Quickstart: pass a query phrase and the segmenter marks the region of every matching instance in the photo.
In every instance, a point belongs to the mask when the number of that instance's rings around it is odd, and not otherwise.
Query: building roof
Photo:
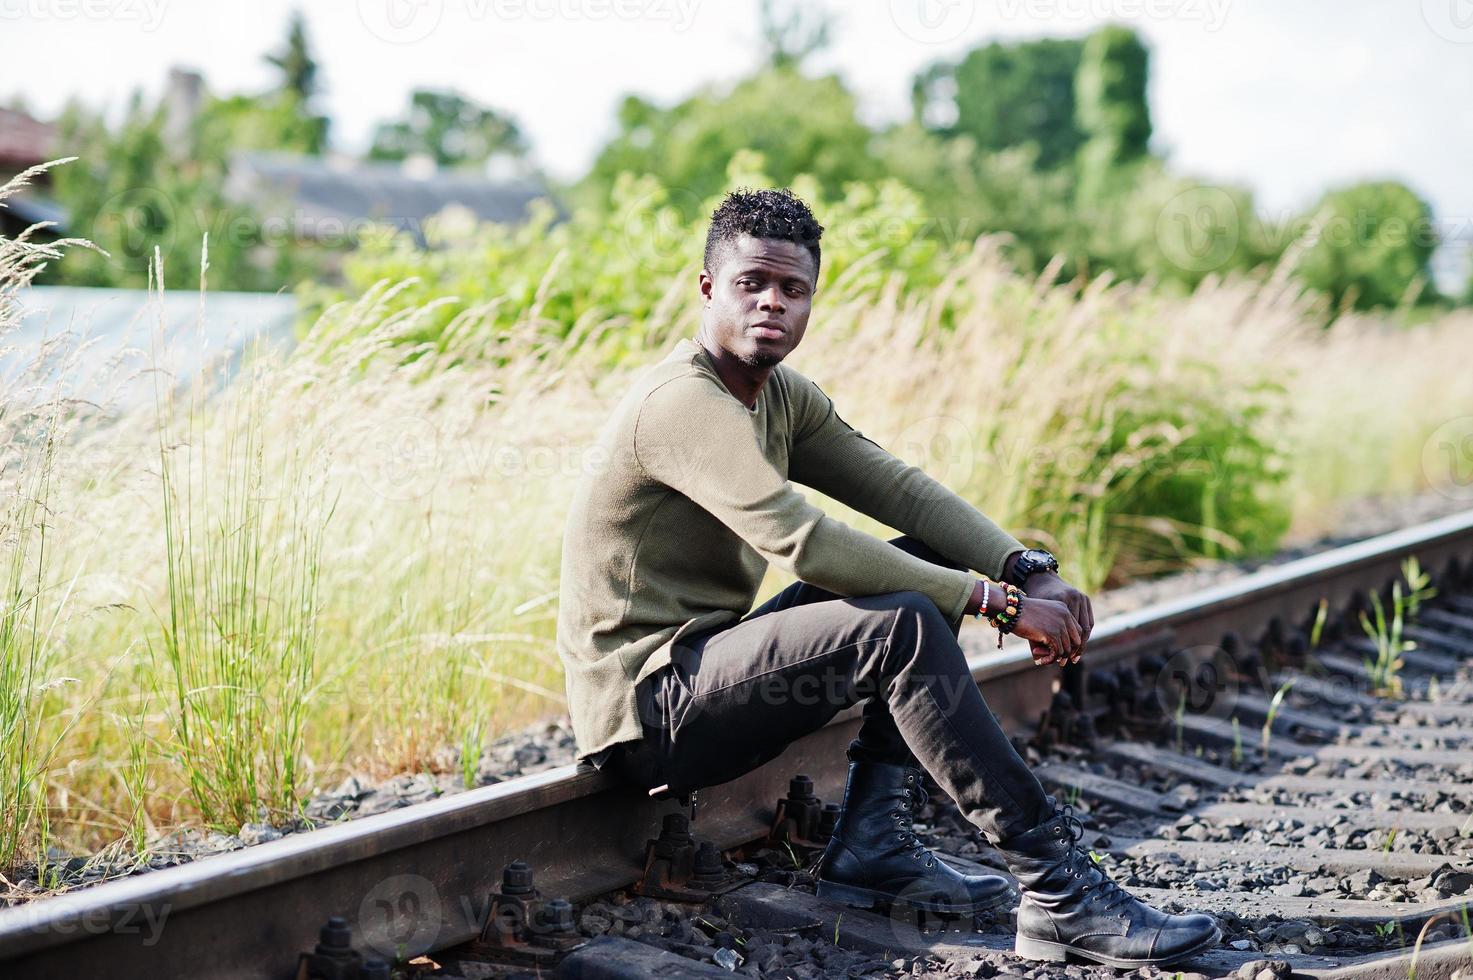
[[[551,197],[542,182],[527,178],[496,182],[474,172],[439,170],[420,172],[396,164],[364,163],[264,152],[242,152],[233,157],[228,191],[234,196],[251,201],[268,215],[279,214],[291,220],[294,233],[321,240],[350,233],[365,220],[379,221],[411,233],[423,241],[423,220],[451,205],[460,205],[484,221],[515,223],[525,219],[528,205],[535,199]]]
[[[24,113],[12,109],[0,108],[0,168],[19,170],[50,160],[56,142],[56,132],[53,126],[39,121]]]
[[[198,380],[211,390],[220,383],[217,373],[201,374],[207,364],[233,374],[256,339],[284,350],[294,347],[298,300],[288,293],[170,290],[162,294],[139,289],[28,286],[15,293],[19,324],[5,334],[0,357],[0,384],[13,384],[21,377],[53,379],[59,393],[125,411],[152,404],[157,381],[183,389]]]

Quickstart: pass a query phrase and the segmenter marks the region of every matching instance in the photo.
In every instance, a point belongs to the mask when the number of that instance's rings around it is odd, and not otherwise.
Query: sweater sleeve
[[[700,376],[683,376],[657,386],[644,400],[635,419],[633,446],[635,461],[651,478],[690,498],[738,535],[767,560],[801,580],[849,597],[913,590],[927,594],[952,621],[960,619],[975,585],[969,573],[924,561],[826,515],[794,488],[762,453],[750,417],[741,404]]]
[[[961,497],[913,465],[905,463],[844,422],[825,393],[812,380],[792,371],[790,389],[794,407],[794,438],[789,471],[792,480],[815,489],[899,531],[918,538],[944,556],[1000,581],[1007,557],[1025,546]]]

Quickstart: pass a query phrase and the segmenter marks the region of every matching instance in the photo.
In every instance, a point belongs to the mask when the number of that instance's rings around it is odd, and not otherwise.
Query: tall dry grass
[[[565,706],[553,641],[562,521],[595,431],[640,366],[612,366],[631,335],[622,321],[578,323],[571,341],[532,304],[510,329],[487,330],[483,310],[464,311],[434,344],[405,350],[434,305],[393,313],[396,285],[381,283],[357,301],[333,307],[291,354],[261,349],[243,366],[214,365],[193,389],[179,390],[162,374],[157,405],[95,418],[51,446],[51,463],[25,456],[0,470],[9,499],[45,501],[45,538],[6,535],[6,567],[24,568],[4,649],[4,779],[27,788],[24,807],[5,810],[11,835],[0,865],[28,852],[44,828],[71,847],[124,838],[138,844],[181,823],[233,824],[288,813],[302,796],[353,771],[379,773],[454,765],[446,746],[468,745]],[[1470,344],[1466,322],[1432,327],[1439,359],[1358,331],[1321,336],[1304,300],[1285,281],[1210,280],[1185,299],[1100,280],[1083,291],[1017,275],[984,240],[935,292],[916,299],[897,287],[859,298],[833,283],[791,363],[826,387],[847,421],[952,487],[1008,528],[1054,547],[1084,586],[1160,567],[1207,542],[1228,554],[1255,525],[1237,509],[1261,506],[1267,535],[1291,501],[1316,509],[1337,495],[1407,487],[1407,474],[1387,470],[1448,412],[1473,404],[1473,387],[1447,367]],[[674,288],[641,330],[649,361],[699,324],[697,297]],[[1152,508],[1176,494],[1192,494],[1200,519],[1165,519]],[[1443,387],[1436,403],[1411,398],[1431,383]],[[18,389],[7,389],[2,418],[12,419]],[[1335,462],[1352,442],[1360,465]],[[861,526],[878,530],[869,520],[824,503]],[[786,584],[774,573],[763,593]]]

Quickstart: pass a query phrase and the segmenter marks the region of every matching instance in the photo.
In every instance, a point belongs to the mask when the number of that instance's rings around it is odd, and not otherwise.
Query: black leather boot
[[[1016,895],[1008,880],[999,876],[964,875],[939,860],[917,837],[913,829],[913,811],[926,803],[921,769],[869,762],[850,762],[842,809],[836,828],[818,865],[818,897],[868,909],[883,903],[942,913],[966,914],[1010,904]]]
[[[1082,823],[1067,805],[1056,807],[1050,819],[997,845],[1011,871],[1018,879],[1022,895],[1017,915],[1016,953],[1026,958],[1062,962],[1072,955],[1119,969],[1169,963],[1215,947],[1222,937],[1214,919],[1204,914],[1169,915],[1144,904],[1114,883],[1078,843],[1084,833]]]

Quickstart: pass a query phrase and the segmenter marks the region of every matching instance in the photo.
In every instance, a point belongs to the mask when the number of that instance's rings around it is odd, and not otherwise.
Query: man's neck
[[[697,334],[696,341],[707,353],[724,385],[748,409],[755,408],[758,395],[776,366],[754,367],[746,365],[728,351],[707,338],[703,331]]]

